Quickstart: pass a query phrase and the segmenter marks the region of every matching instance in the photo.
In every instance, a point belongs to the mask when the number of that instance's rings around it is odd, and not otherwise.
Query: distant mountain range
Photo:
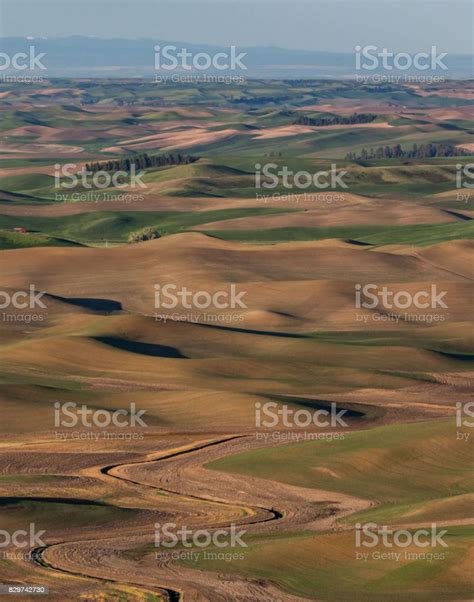
[[[138,77],[153,78],[157,75],[187,74],[204,75],[234,75],[249,78],[354,78],[358,75],[372,77],[377,74],[387,77],[411,75],[441,75],[447,78],[473,78],[472,56],[449,54],[442,60],[448,69],[389,71],[379,68],[372,70],[356,70],[356,53],[336,53],[320,51],[291,50],[277,47],[236,47],[235,56],[245,53],[240,62],[248,69],[242,70],[236,60],[236,69],[217,69],[211,66],[202,70],[195,68],[188,70],[182,69],[182,60],[175,55],[184,48],[190,53],[187,58],[188,64],[197,59],[200,65],[205,65],[206,56],[195,57],[200,53],[205,53],[212,58],[222,53],[230,55],[230,48],[181,42],[146,39],[103,39],[95,37],[73,36],[58,38],[31,38],[9,37],[0,39],[0,52],[12,57],[17,53],[31,54],[30,46],[34,46],[36,57],[44,53],[39,60],[45,69],[36,67],[35,73],[44,77]],[[177,58],[178,65],[174,70],[155,69],[155,46],[159,46],[161,65],[170,65],[172,60],[162,55],[165,47],[174,46],[176,50],[168,49],[170,55]],[[0,75],[18,73],[16,69],[1,69],[6,63],[5,55],[0,55]],[[225,57],[221,56],[216,60],[226,64]],[[32,73],[28,68],[20,73]]]

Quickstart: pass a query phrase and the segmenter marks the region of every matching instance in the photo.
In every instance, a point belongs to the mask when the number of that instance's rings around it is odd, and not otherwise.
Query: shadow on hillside
[[[116,337],[98,336],[99,337],[92,337],[97,341],[116,348],[130,352],[148,356],[178,359],[188,359],[178,349],[169,346],[133,341]]]
[[[75,306],[99,313],[106,314],[122,310],[122,304],[117,301],[107,299],[93,298],[69,298],[51,294],[47,294],[48,297]]]

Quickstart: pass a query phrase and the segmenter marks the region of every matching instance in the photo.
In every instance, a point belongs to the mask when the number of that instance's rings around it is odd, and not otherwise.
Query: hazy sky
[[[103,37],[143,37],[155,39],[238,46],[276,46],[301,49],[352,52],[356,44],[384,46],[397,51],[416,52],[436,45],[442,51],[453,53],[473,53],[473,0],[465,0],[212,0],[0,0],[0,35],[7,36],[93,35]]]

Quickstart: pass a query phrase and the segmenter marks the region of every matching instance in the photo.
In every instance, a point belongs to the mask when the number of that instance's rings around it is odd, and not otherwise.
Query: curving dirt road
[[[230,474],[205,469],[202,465],[219,458],[262,447],[262,443],[247,435],[231,435],[216,439],[194,442],[178,449],[150,454],[138,461],[99,467],[86,471],[100,479],[112,479],[128,485],[133,484],[137,494],[143,489],[153,489],[171,499],[176,509],[176,515],[186,515],[185,524],[192,529],[205,528],[209,530],[235,525],[244,526],[248,532],[262,534],[293,529],[317,530],[338,529],[337,521],[344,516],[371,507],[370,501],[335,493],[293,486],[253,477],[240,478]],[[124,536],[124,531],[119,528],[106,537],[58,543],[34,550],[33,560],[42,566],[63,573],[131,586],[158,593],[168,600],[220,601],[281,600],[295,601],[302,599],[283,592],[274,584],[260,580],[254,580],[184,567],[172,562],[172,551],[160,549],[159,560],[150,552],[139,565],[124,553],[131,547],[152,546],[153,536],[153,524],[159,515],[151,513],[147,523]],[[274,500],[278,500],[278,507],[274,508]]]

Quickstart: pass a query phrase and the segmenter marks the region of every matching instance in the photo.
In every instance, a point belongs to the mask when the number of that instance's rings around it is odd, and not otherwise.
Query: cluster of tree
[[[364,123],[371,123],[377,118],[377,114],[367,113],[362,113],[358,114],[354,114],[348,117],[337,116],[326,118],[312,118],[305,116],[300,116],[294,123],[299,125],[318,126],[346,125],[350,125]]]
[[[109,172],[121,170],[128,172],[134,164],[137,171],[138,170],[154,167],[171,166],[191,163],[195,162],[199,158],[190,155],[178,153],[174,154],[153,155],[151,156],[145,153],[130,157],[86,164],[86,169],[94,173],[100,171],[105,171]]]
[[[282,103],[286,102],[292,98],[288,95],[284,95],[282,96],[269,96],[247,97],[243,96],[239,97],[233,97],[229,98],[230,102],[237,104],[260,105]]]
[[[156,98],[152,99],[142,98],[144,99],[139,98],[127,99],[118,98],[114,100],[114,104],[121,107],[126,106],[130,107],[135,106],[142,106],[163,107],[164,103],[162,98]]]
[[[440,143],[419,144],[414,143],[411,149],[403,150],[400,144],[392,146],[382,146],[368,149],[363,148],[359,154],[352,152],[347,153],[345,158],[349,160],[384,159],[399,158],[421,158],[444,157],[467,156],[471,153],[463,149],[450,144]]]
[[[133,99],[126,99],[118,98],[114,100],[114,103],[118,106],[122,107],[123,106],[134,106],[137,104],[137,100]]]
[[[388,93],[399,90],[398,86],[394,86],[389,84],[376,85],[372,84],[371,85],[365,86],[361,86],[361,89],[369,93]]]
[[[128,242],[132,243],[150,240],[157,239],[161,237],[160,232],[156,228],[152,227],[146,227],[142,229],[131,233],[130,233],[128,237]]]
[[[140,105],[145,106],[158,107],[162,107],[164,106],[164,102],[162,98],[151,98],[153,99],[144,98],[144,99],[140,104]]]

